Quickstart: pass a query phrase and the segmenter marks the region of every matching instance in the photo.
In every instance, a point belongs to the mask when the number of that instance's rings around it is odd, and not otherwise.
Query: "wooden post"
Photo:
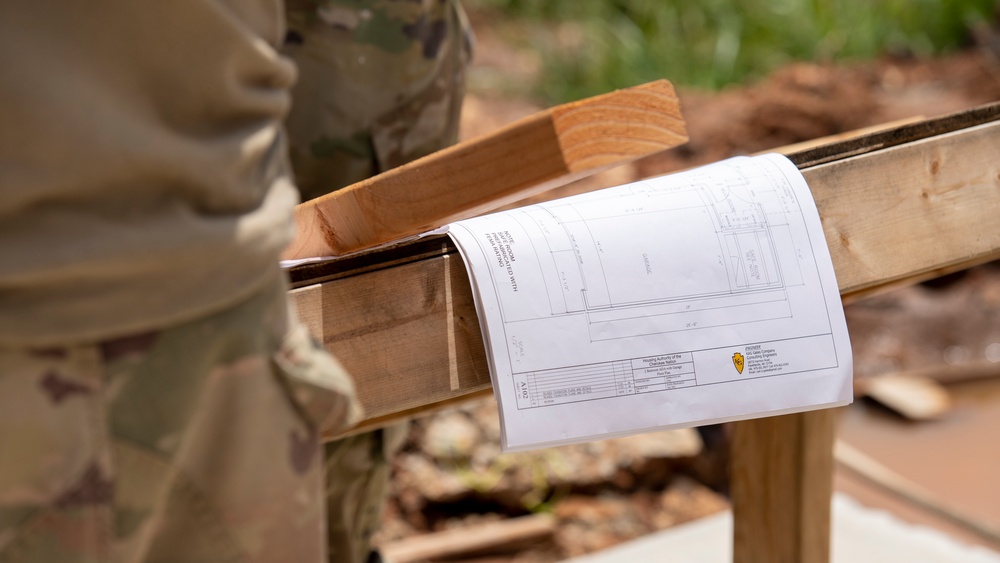
[[[734,563],[828,563],[830,551],[830,510],[833,474],[833,451],[836,408],[804,413],[742,421],[735,424],[732,440],[731,483],[734,523]]]

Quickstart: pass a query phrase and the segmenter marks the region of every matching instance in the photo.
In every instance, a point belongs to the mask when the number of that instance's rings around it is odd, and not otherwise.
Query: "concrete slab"
[[[904,522],[887,512],[865,508],[849,497],[838,493],[833,499],[832,562],[837,563],[1000,563],[1000,553],[978,546],[965,545],[937,530]],[[568,563],[652,563],[728,563],[732,561],[732,515],[728,512],[669,529],[593,554],[568,560]]]

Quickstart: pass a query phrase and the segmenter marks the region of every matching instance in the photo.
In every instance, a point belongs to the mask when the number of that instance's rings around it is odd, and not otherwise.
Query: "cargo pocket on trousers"
[[[113,497],[113,475],[108,453],[108,440],[104,423],[98,354],[92,347],[76,355],[69,349],[36,350],[0,348],[0,560],[43,560],[60,538],[73,537],[74,548],[100,559],[108,551],[111,539],[107,529]]]

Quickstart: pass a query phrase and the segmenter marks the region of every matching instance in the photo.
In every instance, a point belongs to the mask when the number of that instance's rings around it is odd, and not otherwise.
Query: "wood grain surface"
[[[769,417],[735,423],[731,443],[731,489],[734,523],[734,563],[824,563],[829,560],[830,542],[830,506],[833,483],[833,450],[836,408],[775,417]]]

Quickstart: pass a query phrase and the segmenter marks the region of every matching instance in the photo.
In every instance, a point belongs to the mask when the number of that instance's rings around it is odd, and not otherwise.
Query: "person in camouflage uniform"
[[[465,70],[471,56],[471,32],[463,12],[455,0],[286,0],[288,30],[283,52],[297,63],[300,75],[293,91],[293,107],[285,125],[289,135],[292,166],[304,200],[311,199],[449,146],[457,140],[460,110],[464,92]]]
[[[282,0],[190,0],[166,2],[32,0],[0,3],[0,291],[0,563],[319,562],[326,560],[323,456],[319,435],[342,431],[361,416],[350,378],[292,316],[278,256],[293,236],[293,207],[299,198],[290,173],[283,123],[290,106],[296,67],[278,52],[286,33]]]
[[[35,0],[0,4],[0,73],[7,77],[0,99],[0,300],[0,562],[293,561],[315,563],[323,559],[323,472],[330,490],[332,560],[353,562],[367,557],[367,538],[377,518],[376,492],[384,488],[385,458],[397,441],[378,433],[331,444],[321,465],[319,435],[344,429],[360,415],[349,377],[306,332],[288,310],[285,281],[274,262],[288,240],[293,192],[284,162],[285,138],[279,133],[295,71],[274,49],[286,38],[289,53],[305,66],[295,102],[305,108],[288,119],[307,198],[452,142],[468,46],[457,7],[448,2],[293,3],[287,7],[292,30],[285,36],[280,0],[193,0],[149,6],[118,0],[93,0],[82,4]],[[337,105],[321,85],[329,81],[359,93],[363,101]],[[357,70],[373,60],[371,73]]]
[[[297,63],[300,75],[293,91],[293,109],[286,121],[292,165],[303,200],[317,197],[453,144],[457,138],[465,70],[471,56],[470,28],[456,0],[288,0],[286,5],[288,28],[283,52]],[[378,560],[371,551],[370,539],[378,524],[389,477],[389,461],[404,439],[407,425],[399,425],[326,444],[330,562],[355,563]]]
[[[21,350],[0,348],[0,562],[86,563],[149,561],[322,561],[324,549],[313,526],[322,521],[322,465],[317,447],[318,433],[342,428],[359,417],[350,380],[343,370],[288,313],[284,278],[276,271],[266,290],[231,309],[170,328],[87,344]],[[276,451],[267,444],[282,444]]]

